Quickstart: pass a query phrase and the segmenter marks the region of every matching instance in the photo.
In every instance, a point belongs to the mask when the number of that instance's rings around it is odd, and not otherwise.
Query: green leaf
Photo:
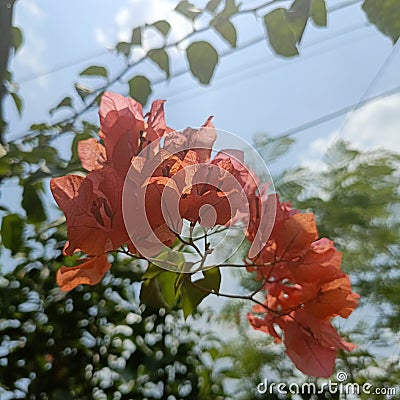
[[[239,11],[239,5],[236,4],[236,0],[226,0],[225,6],[224,8],[218,16],[225,20],[229,19],[235,14]]]
[[[197,41],[199,42],[194,42],[187,47],[186,53],[191,71],[194,77],[198,79],[200,83],[205,84],[209,84],[212,77],[219,58],[217,52],[213,46],[209,43],[204,41]]]
[[[11,97],[12,97],[16,108],[18,112],[19,116],[22,116],[22,113],[23,105],[21,97],[16,93],[14,92],[10,92]]]
[[[154,264],[150,263],[145,273],[143,274],[142,279],[144,280],[149,279],[153,279],[161,273],[164,270]]]
[[[8,215],[3,218],[1,228],[1,232],[2,242],[3,246],[10,250],[13,255],[17,254],[19,250],[21,250],[23,243],[22,237],[24,226],[24,220],[20,218],[18,214],[13,213]]]
[[[185,262],[185,259],[183,253],[176,251],[172,252],[171,249],[167,248],[161,252],[156,258],[157,260],[156,264],[160,267],[164,269],[171,270],[171,268],[175,270],[179,270],[181,265]]]
[[[45,123],[41,123],[39,124],[32,124],[29,129],[31,130],[29,131],[40,131],[40,132],[49,130],[53,127],[52,126]]]
[[[148,279],[143,282],[141,287],[140,294],[140,301],[144,304],[156,308],[168,308],[168,305],[162,296],[158,282],[156,279]]]
[[[396,43],[400,36],[400,6],[398,0],[365,0],[362,7],[366,14],[370,22],[374,24],[383,34],[391,38],[394,44]]]
[[[306,25],[311,14],[314,13],[315,18],[318,23],[322,23],[324,10],[320,8],[325,6],[324,0],[322,5],[317,3],[314,4],[314,11],[312,8],[313,0],[295,0],[292,4],[289,10],[282,8],[278,8],[270,12],[264,16],[264,22],[268,35],[269,41],[272,47],[277,54],[287,57],[298,55],[298,50],[297,46],[300,42],[304,33]]]
[[[185,318],[186,318],[192,313],[205,297],[206,297],[213,291],[218,294],[220,288],[221,278],[220,271],[218,267],[203,271],[204,278],[196,281],[192,282],[189,277],[183,280],[180,291],[180,305],[183,310]]]
[[[221,0],[211,0],[207,3],[206,7],[206,11],[207,10],[211,12],[215,12],[215,11],[221,2]]]
[[[117,53],[123,54],[127,57],[130,55],[131,49],[132,44],[125,42],[119,42],[116,46]]]
[[[209,293],[206,291],[201,290],[195,286],[190,281],[190,277],[189,277],[183,281],[180,290],[180,298],[179,303],[184,313],[184,317],[187,318],[196,308],[200,303]]]
[[[264,16],[264,22],[267,32],[270,44],[277,54],[287,57],[295,56],[299,54],[296,46],[297,38],[290,26],[287,20],[286,15],[287,10],[283,8],[277,8]]]
[[[132,30],[131,41],[131,45],[136,45],[141,46],[142,42],[142,29],[141,27],[137,27]]]
[[[296,43],[300,43],[310,14],[311,8],[311,0],[295,0],[289,10],[285,12],[286,18],[287,21],[296,38]]]
[[[77,93],[83,101],[85,100],[87,96],[91,95],[93,92],[94,91],[90,88],[80,83],[75,83],[74,86]]]
[[[170,62],[168,54],[164,49],[154,49],[149,51],[148,56],[152,61],[158,65],[158,67],[166,73],[166,77],[169,78],[170,76]]]
[[[95,66],[91,66],[82,71],[79,75],[82,76],[100,76],[106,78],[107,78],[108,74],[108,72],[106,68],[102,66],[97,66],[93,65]]]
[[[214,267],[203,271],[204,278],[196,282],[199,284],[199,285],[210,290],[212,290],[217,293],[219,292],[221,281],[221,275],[220,270],[218,267]]]
[[[64,107],[73,108],[73,105],[72,98],[68,96],[63,99],[53,108],[49,110],[50,115],[53,115],[54,112],[59,109]]]
[[[29,183],[25,183],[23,189],[22,202],[21,204],[25,211],[27,216],[27,221],[30,223],[38,223],[42,222],[46,220],[46,216],[40,196],[38,194],[38,189],[36,186]]]
[[[57,399],[60,400],[73,400],[73,397],[69,391],[65,389],[61,389],[57,388],[51,394],[51,398]]]
[[[147,102],[149,97],[152,92],[151,84],[148,78],[138,75],[140,76],[136,76],[128,81],[129,86],[129,90],[130,96],[139,102],[144,106]]]
[[[181,0],[175,8],[176,9],[174,10],[183,15],[187,18],[193,20],[200,15],[201,11],[202,10],[197,9],[194,5],[185,0]]]
[[[217,360],[220,356],[220,352],[217,348],[213,347],[209,349],[208,348],[208,353],[209,353],[213,361]]]
[[[171,28],[171,26],[169,22],[165,20],[160,20],[150,25],[154,27],[165,37],[167,36]]]
[[[162,304],[163,307],[172,307],[175,303],[176,298],[177,294],[176,285],[176,280],[179,278],[180,274],[162,269],[153,264],[150,264],[147,270],[143,275],[142,278],[144,281],[144,285],[142,286],[144,293],[143,295],[146,296],[146,289],[151,288],[158,291],[157,298],[157,303],[158,305]],[[154,306],[150,300],[145,297],[142,301],[146,304]],[[148,282],[152,280],[152,283]]]
[[[39,163],[44,160],[49,164],[54,164],[56,160],[58,155],[57,151],[54,147],[46,145],[40,145],[39,143],[38,147],[31,151],[23,152],[21,155],[22,159],[28,163],[35,164]],[[27,179],[31,178],[29,175]]]
[[[14,26],[10,29],[12,29],[12,45],[14,48],[15,52],[17,52],[20,48],[23,42],[23,37],[22,30],[19,28]]]
[[[231,47],[235,48],[237,44],[237,34],[235,26],[228,20],[225,20],[220,22],[216,21],[215,26],[216,31],[228,42]]]
[[[171,307],[175,304],[176,298],[177,296],[175,284],[177,278],[178,278],[179,274],[175,273],[175,272],[163,270],[155,279],[157,280],[162,295],[166,303]]]
[[[327,25],[327,12],[325,0],[312,0],[311,7],[311,17],[315,25],[322,27],[326,27]]]

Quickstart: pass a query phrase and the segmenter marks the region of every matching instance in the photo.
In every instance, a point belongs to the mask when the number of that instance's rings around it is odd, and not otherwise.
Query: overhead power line
[[[314,52],[302,55],[287,62],[287,64],[279,64],[271,65],[268,69],[266,66],[276,61],[276,57],[272,57],[262,60],[259,62],[254,62],[238,69],[236,69],[224,74],[214,86],[209,88],[206,92],[202,92],[196,96],[208,94],[212,91],[219,90],[237,81],[243,82],[245,80],[253,78],[256,74],[260,73],[264,74],[271,71],[281,69],[294,64],[295,63],[309,59],[313,57],[318,56],[343,46],[353,44],[360,39],[364,39],[367,35],[362,36],[362,37],[349,41],[326,47],[320,50],[315,50]],[[368,23],[362,23],[342,30],[322,40],[315,41],[303,47],[303,49],[310,49],[322,44],[370,26]],[[178,94],[173,95],[168,98],[170,102],[178,103],[186,100],[191,97],[191,93],[195,92],[197,88],[189,87],[191,88],[180,90]],[[257,38],[252,40],[247,47],[254,45],[265,40],[264,36],[261,39]],[[155,83],[156,85],[164,82],[160,80]],[[249,74],[249,70],[253,70],[253,74]],[[221,81],[225,83],[222,85],[218,85]],[[236,76],[234,80],[229,78],[234,76]],[[240,75],[240,79],[236,78]]]
[[[384,74],[387,69],[394,59],[396,55],[400,48],[399,41],[394,46],[391,51],[378,70],[368,86],[361,97],[359,103],[361,103],[367,98],[378,82]],[[342,132],[347,122],[349,117],[348,117],[343,123],[338,132],[338,136]]]
[[[276,138],[290,137],[309,129],[327,122],[331,120],[339,117],[349,112],[353,112],[359,109],[365,105],[371,102],[375,101],[379,99],[385,98],[400,92],[400,85],[387,91],[381,93],[377,95],[361,101],[342,108],[318,118],[292,128],[281,133],[273,137]]]
[[[29,75],[22,79],[18,80],[18,84],[21,85],[53,74],[72,67],[77,66],[83,63],[91,60],[111,53],[114,49],[104,49],[101,51],[93,54],[78,60],[75,60],[69,63],[62,64],[54,67],[44,72],[36,74]]]

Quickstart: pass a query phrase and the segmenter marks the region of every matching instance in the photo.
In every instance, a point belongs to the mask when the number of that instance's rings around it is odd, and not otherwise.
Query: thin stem
[[[282,314],[278,311],[274,310],[270,308],[261,302],[257,300],[251,295],[239,295],[216,292],[214,290],[210,290],[199,285],[194,282],[189,282],[195,287],[200,290],[206,293],[215,295],[215,296],[233,299],[239,299],[252,301],[254,303],[261,306],[268,311],[280,315]]]
[[[264,278],[266,279],[263,279],[261,286],[257,289],[252,292],[250,296],[253,297],[261,291],[264,287],[268,280],[268,278]]]
[[[275,263],[256,264],[243,264],[227,263],[223,263],[216,266],[219,267],[231,267],[242,268],[246,268],[250,267],[261,268],[275,265]]]
[[[198,255],[202,258],[203,258],[203,255],[200,250],[197,246],[193,241],[191,238],[189,241],[187,241],[184,239],[178,234],[176,234],[177,238],[184,244],[188,246],[190,246],[194,248]]]
[[[108,251],[108,253],[118,253],[123,254],[136,259],[141,260],[147,260],[146,258],[132,253],[125,249],[121,246],[121,248],[120,249]]]
[[[223,232],[228,229],[230,229],[227,227],[223,227],[219,229],[217,229],[214,231],[209,232],[205,231],[207,232],[203,235],[195,238],[194,237],[193,242],[195,242],[201,240],[203,240],[205,236],[209,237],[215,234]]]
[[[207,251],[210,245],[210,243],[208,241],[208,237],[206,229],[203,229],[204,235],[203,234],[204,242],[204,247],[205,251]]]

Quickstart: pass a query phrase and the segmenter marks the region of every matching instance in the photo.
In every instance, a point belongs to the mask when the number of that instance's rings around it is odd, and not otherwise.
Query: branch
[[[199,285],[194,282],[189,282],[195,287],[200,290],[206,293],[215,295],[215,296],[233,299],[237,299],[248,300],[256,304],[261,306],[268,311],[272,313],[276,314],[280,316],[281,312],[272,309],[267,306],[263,303],[255,299],[254,296],[256,294],[244,295],[239,295],[216,292],[214,290],[210,290]]]

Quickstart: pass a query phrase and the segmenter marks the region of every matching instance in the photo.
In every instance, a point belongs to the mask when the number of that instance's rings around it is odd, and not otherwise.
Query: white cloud
[[[117,10],[114,19],[115,23],[114,27],[109,26],[106,28],[98,26],[95,30],[95,37],[98,43],[104,46],[109,47],[114,45],[119,41],[125,41],[129,42],[131,38],[132,29],[143,24],[150,24],[159,20],[167,20],[172,26],[168,39],[171,43],[182,38],[191,31],[191,24],[183,17],[173,11],[178,1],[160,0],[149,0],[145,3],[141,0],[129,0],[125,6]],[[152,30],[145,31],[143,39],[143,50],[146,51],[157,46],[161,46],[163,43],[162,37]]]
[[[354,112],[340,137],[349,140],[356,146],[367,151],[374,148],[384,148],[392,150],[400,150],[400,93],[392,96],[380,99],[369,103],[359,110]]]
[[[346,124],[341,131],[334,131],[326,137],[314,140],[309,146],[309,150],[305,152],[301,160],[302,165],[312,167],[310,168],[321,167],[321,158],[332,143],[340,139],[343,139],[351,143],[351,145],[360,150],[370,150],[380,148],[400,152],[400,93],[389,97],[378,99],[367,104],[350,115]]]

